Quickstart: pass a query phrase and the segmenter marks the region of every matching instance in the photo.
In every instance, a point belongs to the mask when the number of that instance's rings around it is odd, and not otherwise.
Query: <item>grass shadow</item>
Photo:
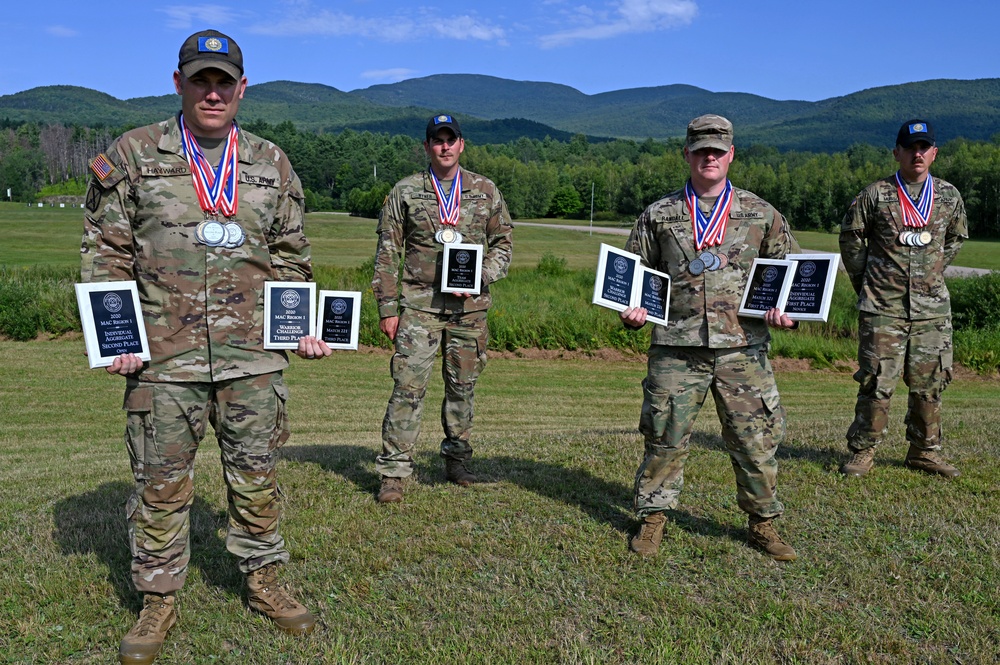
[[[53,514],[55,528],[53,536],[63,554],[70,555],[93,553],[108,570],[108,579],[121,604],[137,613],[142,607],[141,595],[134,590],[131,578],[131,557],[126,523],[125,506],[133,485],[122,481],[103,483],[91,491],[62,499],[55,504]],[[191,569],[196,568],[206,583],[216,587],[227,593],[241,594],[244,586],[243,577],[238,569],[236,560],[225,548],[223,534],[228,522],[225,511],[213,509],[206,501],[196,496],[191,512],[190,540],[191,544]]]
[[[353,445],[287,445],[282,448],[282,459],[292,462],[316,464],[325,471],[337,474],[351,483],[360,490],[376,493],[380,484],[380,476],[375,469],[375,453],[371,448]]]

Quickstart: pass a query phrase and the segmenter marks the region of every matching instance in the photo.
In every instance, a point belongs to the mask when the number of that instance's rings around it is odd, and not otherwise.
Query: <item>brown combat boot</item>
[[[955,467],[947,462],[943,457],[933,450],[926,450],[917,448],[911,445],[908,451],[903,465],[911,469],[922,471],[929,474],[934,474],[949,478],[954,478],[960,476],[960,471]]]
[[[310,633],[315,628],[315,619],[308,609],[299,603],[283,588],[278,584],[277,575],[278,565],[273,562],[247,574],[248,602],[250,607],[272,619],[278,628],[289,634],[298,635]]]
[[[143,608],[136,623],[123,639],[120,645],[119,663],[129,665],[148,665],[153,663],[170,629],[175,625],[177,618],[174,595],[145,594]]]
[[[767,554],[777,561],[794,561],[797,557],[795,550],[782,539],[775,529],[773,524],[774,518],[765,518],[752,515],[749,516],[748,545],[760,550]]]
[[[446,458],[446,479],[451,482],[459,485],[465,487],[477,482],[477,478],[466,466],[466,461]]]
[[[397,503],[402,501],[403,497],[403,482],[401,478],[382,476],[380,490],[377,496],[377,502],[382,503]]]
[[[864,477],[873,467],[876,447],[874,445],[853,453],[851,459],[844,463],[840,468],[840,473],[847,476],[856,477]]]
[[[661,511],[650,514],[646,516],[639,531],[630,541],[630,550],[643,556],[651,556],[656,554],[662,539],[666,518],[665,514]]]

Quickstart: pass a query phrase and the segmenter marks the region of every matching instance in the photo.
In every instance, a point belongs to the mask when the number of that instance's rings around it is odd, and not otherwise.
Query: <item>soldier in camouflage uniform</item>
[[[492,302],[488,285],[506,276],[512,253],[512,230],[509,212],[500,192],[491,180],[461,168],[458,161],[465,145],[458,122],[451,115],[437,115],[428,122],[424,147],[430,161],[429,169],[401,180],[393,187],[379,215],[378,242],[372,287],[379,306],[380,328],[396,345],[390,368],[394,384],[382,425],[383,450],[375,465],[382,478],[378,502],[391,503],[402,501],[402,480],[413,473],[412,451],[419,433],[424,396],[438,347],[442,347],[445,393],[440,416],[445,435],[439,453],[445,458],[447,479],[464,487],[477,480],[466,464],[473,454],[469,441],[472,427],[474,386],[486,363],[488,334],[486,313]],[[460,242],[483,245],[482,287],[479,295],[441,292],[443,242],[455,242],[459,236]],[[402,257],[402,278],[398,272]]]
[[[941,395],[951,380],[953,355],[950,298],[944,278],[945,268],[950,265],[969,234],[963,200],[955,187],[928,172],[937,154],[934,131],[928,122],[914,118],[900,126],[893,154],[900,167],[896,175],[874,182],[855,198],[841,225],[840,245],[844,266],[859,297],[859,369],[854,377],[859,386],[854,420],[846,433],[852,457],[839,469],[844,475],[862,477],[873,468],[875,451],[887,432],[890,400],[901,374],[909,390],[905,435],[909,445],[904,464],[910,468],[950,478],[960,473],[938,453],[942,445]]]
[[[127,132],[90,165],[94,175],[88,188],[82,249],[82,281],[136,280],[152,359],[145,365],[134,353],[118,356],[107,372],[126,377],[124,409],[127,413],[126,441],[136,486],[127,506],[134,586],[144,594],[144,607],[135,626],[122,641],[119,654],[121,663],[152,663],[176,617],[175,595],[185,582],[190,555],[190,511],[193,501],[193,464],[198,446],[210,423],[220,445],[229,506],[227,549],[239,558],[239,568],[247,577],[250,606],[268,616],[285,632],[308,633],[316,623],[311,613],[276,583],[276,567],[290,558],[280,533],[280,492],[275,475],[279,449],[289,435],[282,370],[289,364],[284,352],[263,349],[263,291],[267,280],[309,281],[311,277],[309,244],[303,232],[303,192],[285,154],[272,143],[240,130],[233,122],[247,83],[237,42],[214,30],[194,34],[183,43],[174,80],[182,105],[181,114],[163,122]],[[211,167],[230,163],[232,201],[207,201],[193,179],[199,149]],[[301,339],[296,353],[304,358],[329,356],[329,346],[314,337]],[[204,223],[225,216],[225,244],[203,233]]]
[[[631,550],[642,555],[655,555],[661,542],[667,511],[677,507],[693,423],[710,389],[714,397],[724,439],[736,477],[738,505],[749,515],[748,543],[780,561],[795,560],[796,553],[777,533],[772,522],[785,510],[777,496],[775,451],[785,436],[785,417],[768,357],[769,325],[788,329],[796,325],[776,308],[767,311],[764,320],[737,316],[741,299],[754,258],[779,258],[799,249],[782,214],[752,193],[732,187],[726,175],[734,155],[732,124],[723,117],[708,114],[690,121],[683,154],[691,169],[687,186],[650,205],[639,217],[625,247],[640,256],[645,265],[670,275],[672,283],[667,326],[654,326],[639,428],[645,439],[645,454],[635,478],[635,510],[643,521],[638,533],[629,541]],[[635,329],[646,323],[646,309],[630,307],[620,314],[625,326]],[[708,232],[715,228],[715,240],[699,231],[691,216],[707,222]]]

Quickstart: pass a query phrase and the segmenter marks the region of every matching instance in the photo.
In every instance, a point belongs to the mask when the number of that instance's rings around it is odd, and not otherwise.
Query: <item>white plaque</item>
[[[820,321],[827,321],[840,258],[839,254],[829,253],[816,253],[814,254],[789,254],[784,258],[796,261],[797,265],[790,292],[783,312],[793,320]]]
[[[757,258],[753,261],[738,314],[746,317],[763,318],[768,310],[775,307],[779,308],[783,313],[794,275],[796,262],[791,260]]]
[[[332,349],[357,350],[359,332],[362,292],[321,290],[318,297],[318,310],[315,337],[324,341]]]
[[[669,275],[643,265],[639,256],[613,246],[601,243],[592,303],[621,312],[630,307],[644,307],[647,311],[647,321],[662,325],[667,324],[671,283]]]
[[[473,244],[452,243],[443,245],[443,258],[441,284],[441,291],[445,293],[466,293],[477,295],[481,292],[481,278],[483,255],[483,245]]]
[[[111,366],[115,358],[124,353],[132,353],[148,363],[151,359],[136,282],[131,280],[80,284],[75,285],[76,295],[90,368]]]

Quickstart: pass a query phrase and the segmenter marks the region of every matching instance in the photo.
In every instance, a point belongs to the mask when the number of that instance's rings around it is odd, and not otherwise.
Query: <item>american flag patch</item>
[[[102,181],[106,179],[114,170],[114,166],[110,162],[106,156],[102,153],[100,154],[91,162],[90,167],[93,173]]]

